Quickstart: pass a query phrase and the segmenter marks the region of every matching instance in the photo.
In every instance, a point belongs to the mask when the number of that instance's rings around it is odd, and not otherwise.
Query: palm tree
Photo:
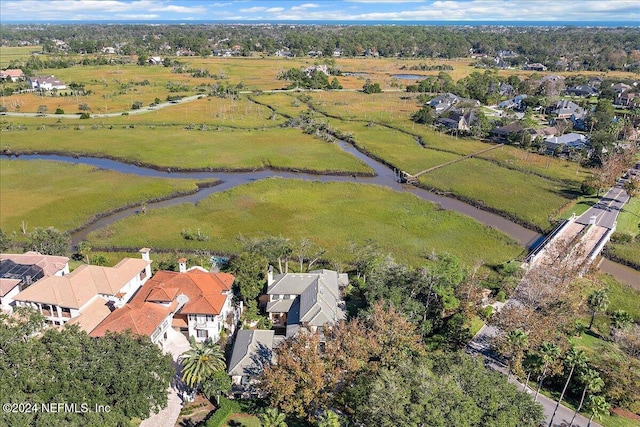
[[[571,367],[567,381],[566,381],[560,397],[556,405],[552,416],[549,425],[551,427],[559,406],[563,398],[565,393],[574,371],[576,367],[580,368],[586,366],[587,359],[585,355],[583,350],[579,349],[571,348],[567,353],[565,357],[565,363]]]
[[[601,419],[603,415],[609,414],[610,405],[608,404],[603,396],[599,396],[591,395],[589,399],[589,403],[588,405],[591,412],[591,416],[587,425],[587,427],[590,427],[592,421],[594,417]]]
[[[604,289],[597,289],[591,292],[588,296],[587,303],[591,311],[591,316],[590,323],[588,327],[591,331],[595,316],[597,312],[604,312],[607,308],[609,304],[608,289]]]
[[[612,324],[612,328],[615,330],[623,330],[627,328],[631,324],[633,320],[632,316],[625,311],[620,309],[613,312],[611,316]]]
[[[544,362],[544,366],[542,374],[540,377],[537,389],[534,400],[536,402],[541,388],[544,380],[546,376],[549,365],[555,361],[560,355],[560,350],[556,344],[550,342],[546,342],[541,345],[540,350]]]
[[[508,376],[507,381],[509,381],[512,371],[514,362],[517,358],[521,358],[523,351],[526,346],[528,341],[528,337],[525,332],[520,329],[515,329],[508,334],[506,338],[511,354]]]
[[[182,366],[182,380],[188,385],[193,388],[197,388],[205,379],[217,371],[221,371],[226,369],[226,364],[224,360],[224,355],[221,349],[218,345],[208,342],[200,343],[196,342],[192,344],[191,349],[187,351],[180,356],[180,362]]]
[[[285,421],[286,416],[282,413],[280,413],[277,409],[273,408],[267,408],[264,413],[260,414],[259,417],[262,427],[287,427],[287,423]]]
[[[604,386],[604,381],[600,377],[598,372],[592,369],[588,369],[581,373],[581,378],[585,385],[584,387],[579,405],[576,409],[569,425],[573,425],[573,421],[574,421],[578,413],[582,407],[587,391],[592,392],[590,393],[599,392]]]
[[[322,415],[319,420],[318,427],[340,427],[340,420],[338,416],[335,412],[327,410]]]

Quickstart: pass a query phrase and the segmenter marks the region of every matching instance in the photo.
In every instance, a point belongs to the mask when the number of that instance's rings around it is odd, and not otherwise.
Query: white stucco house
[[[70,323],[76,323],[84,330],[89,332],[108,316],[114,308],[122,306],[129,301],[132,297],[151,276],[151,264],[148,247],[140,250],[142,259],[125,258],[113,267],[106,267],[90,265],[82,265],[69,274],[44,278],[16,295],[14,299],[18,306],[32,307],[44,315],[48,324],[61,326]]]

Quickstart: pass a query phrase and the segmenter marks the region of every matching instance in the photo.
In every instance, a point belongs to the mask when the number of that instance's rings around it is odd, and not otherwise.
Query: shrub
[[[64,110],[60,108],[58,108],[56,109],[54,114],[64,114]]]
[[[581,183],[581,191],[583,195],[592,195],[596,194],[597,190],[598,190],[593,180],[586,180]]]
[[[504,291],[502,290],[501,290],[497,293],[496,298],[496,300],[500,302],[505,302],[506,300],[506,295]]]
[[[135,101],[132,105],[132,109],[134,110],[141,109],[143,105],[142,101]]]
[[[83,112],[80,116],[79,118],[82,119],[88,119],[90,118],[90,114],[85,112]]]
[[[483,318],[484,319],[486,320],[490,318],[493,313],[493,308],[492,306],[488,306],[484,308],[481,314]]]
[[[211,418],[208,419],[205,424],[206,427],[221,427],[229,416],[233,414],[241,411],[239,405],[236,401],[230,400],[224,397],[220,397],[220,404]]]
[[[615,243],[630,243],[633,241],[633,237],[631,234],[620,232],[614,232],[611,237],[611,241]]]

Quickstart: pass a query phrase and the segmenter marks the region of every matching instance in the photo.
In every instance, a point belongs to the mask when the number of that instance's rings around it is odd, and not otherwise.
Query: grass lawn
[[[240,130],[210,131],[186,130],[182,127],[145,127],[132,129],[127,126],[93,129],[87,126],[80,130],[53,128],[49,127],[44,130],[11,131],[3,133],[3,141],[13,152],[57,152],[104,156],[162,167],[181,169],[253,169],[269,166],[320,171],[371,172],[363,162],[334,145],[305,134],[296,129]]]
[[[218,193],[194,205],[184,205],[149,211],[146,215],[127,218],[90,235],[89,239],[95,247],[108,246],[206,249],[218,252],[232,252],[240,249],[236,237],[241,234],[247,236],[259,236],[264,234],[281,235],[296,240],[306,237],[328,250],[335,259],[347,261],[350,242],[363,243],[369,239],[376,241],[382,252],[391,253],[398,261],[419,264],[422,257],[432,251],[453,253],[469,266],[479,259],[488,264],[497,264],[521,255],[522,248],[506,236],[467,217],[448,211],[441,211],[434,205],[409,194],[399,193],[379,186],[353,183],[327,183],[271,178]],[[204,242],[185,241],[180,234],[184,229],[199,230],[210,239]]]
[[[223,425],[223,427],[261,427],[262,425],[258,417],[253,415],[247,414],[231,414],[227,419]]]
[[[640,196],[636,196],[629,201],[623,208],[618,218],[616,231],[622,233],[634,236],[632,241],[628,243],[615,243],[611,242],[606,246],[607,253],[624,262],[625,261],[636,266],[636,268],[640,268]]]
[[[461,196],[465,198],[478,201],[482,205],[495,209],[528,224],[535,226],[545,231],[549,226],[549,216],[570,201],[570,196],[563,185],[537,176],[507,169],[486,161],[471,158],[433,171],[421,176],[419,179],[422,184]]]
[[[195,181],[187,180],[134,177],[114,172],[99,170],[88,166],[67,164],[49,161],[33,161],[11,160],[3,158],[0,162],[0,227],[7,233],[15,232],[21,233],[20,228],[23,220],[30,231],[37,227],[53,226],[61,230],[68,230],[76,228],[92,219],[95,215],[128,205],[135,205],[178,192],[190,192],[196,189]]]
[[[620,283],[611,276],[604,274],[600,276],[602,281],[609,290],[609,299],[610,303],[606,311],[611,312],[621,309],[627,312],[634,318],[636,322],[640,323],[640,292],[625,285]]]

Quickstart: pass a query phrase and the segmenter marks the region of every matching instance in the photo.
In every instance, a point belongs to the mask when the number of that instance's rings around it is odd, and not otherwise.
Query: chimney
[[[150,249],[148,248],[143,248],[138,251],[141,253],[141,258],[146,261],[150,261],[150,255],[149,257]]]
[[[273,273],[273,266],[269,265],[267,277],[268,282],[268,286],[269,286],[274,282]]]
[[[140,251],[142,260],[146,261],[149,263],[145,268],[145,276],[148,278],[152,276],[151,264],[150,255],[149,257],[150,249],[148,248],[141,248]]]
[[[187,271],[186,266],[186,262],[187,262],[186,258],[181,258],[178,260],[179,266],[179,272],[184,273]]]

